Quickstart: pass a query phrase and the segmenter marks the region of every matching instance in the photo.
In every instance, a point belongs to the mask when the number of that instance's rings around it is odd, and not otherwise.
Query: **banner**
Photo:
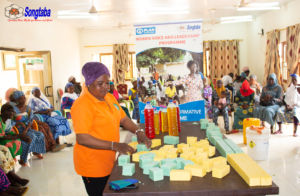
[[[39,70],[37,71],[43,70],[44,65],[43,64],[43,58],[26,58],[26,70]]]
[[[147,101],[150,101],[152,106],[167,105],[167,101],[172,100],[176,100],[180,105],[182,121],[197,121],[201,118],[205,118],[205,112],[204,101],[200,101],[202,92],[200,87],[202,83],[201,75],[198,72],[203,70],[203,49],[202,24],[202,20],[191,20],[187,21],[179,21],[148,24],[134,24],[135,30],[135,39],[136,61],[138,80],[140,83],[138,89],[139,94],[140,122],[144,122],[143,110]],[[188,76],[196,69],[196,78]],[[188,113],[183,114],[184,110]],[[189,62],[189,68],[187,65]]]

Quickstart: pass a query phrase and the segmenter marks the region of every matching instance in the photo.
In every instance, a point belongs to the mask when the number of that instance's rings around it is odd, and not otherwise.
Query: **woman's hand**
[[[16,125],[16,127],[20,127],[20,126],[24,128],[25,130],[26,128],[26,127],[24,123],[22,122],[18,122],[14,125]]]
[[[293,108],[289,105],[286,106],[288,111],[291,111],[292,109]]]
[[[126,154],[128,153],[133,154],[135,151],[132,147],[125,143],[113,143],[113,150],[119,152],[121,154]]]
[[[31,141],[30,137],[25,134],[24,135],[24,131],[23,133],[19,135],[19,138],[23,141],[27,143],[31,143]]]
[[[22,134],[25,134],[26,136],[26,134],[31,127],[32,126],[32,122],[30,122],[26,127]]]
[[[151,148],[152,144],[152,141],[146,136],[144,132],[139,132],[138,131],[137,136],[138,143],[143,143],[145,144],[147,148]]]

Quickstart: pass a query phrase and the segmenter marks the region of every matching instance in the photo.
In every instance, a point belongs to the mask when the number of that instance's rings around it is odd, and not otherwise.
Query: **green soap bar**
[[[119,166],[121,166],[125,164],[130,163],[130,155],[121,155],[120,157],[119,155],[118,162]]]
[[[151,152],[147,153],[139,155],[139,158],[145,157],[149,157],[153,160],[155,156],[158,156],[154,153]]]
[[[236,144],[231,140],[229,139],[224,139],[224,142],[228,144],[231,149],[237,154],[238,153],[244,153],[244,151]]]
[[[125,176],[132,176],[135,172],[135,164],[133,163],[128,163],[126,164],[125,164],[121,167],[123,167],[122,170],[122,175]]]
[[[149,170],[150,168],[159,167],[159,162],[157,161],[151,161],[153,162],[149,162],[144,165],[143,170],[143,174],[149,175]]]
[[[164,176],[170,176],[170,171],[174,169],[177,169],[177,164],[173,163],[169,162],[171,163],[166,163],[161,166],[161,168],[163,171]]]
[[[143,158],[139,158],[139,167],[143,169],[145,164],[146,164],[152,161],[152,160],[154,160],[149,157],[141,157]]]
[[[186,161],[182,161],[181,163],[181,167],[183,170],[185,166],[188,165],[194,165],[194,162],[190,160],[184,160]]]
[[[151,180],[155,181],[159,181],[164,179],[164,177],[163,170],[159,168],[156,167],[154,168],[149,169],[149,176]]]
[[[210,138],[210,142],[215,146],[216,144],[217,139],[218,140],[222,140],[223,139],[219,136],[211,136]]]
[[[201,129],[206,129],[207,127],[208,122],[202,122],[201,125]]]
[[[220,128],[219,127],[215,127],[214,126],[213,131],[220,131]]]
[[[208,136],[209,132],[213,131],[213,127],[210,127],[206,129],[206,136],[208,139]]]
[[[222,138],[223,136],[221,132],[219,131],[210,131],[208,135],[208,139],[210,140],[210,137],[213,136],[218,136]]]
[[[200,119],[200,123],[209,123],[209,120],[207,119]]]
[[[161,165],[168,163],[176,163],[176,161],[175,160],[170,158],[165,158],[167,159],[162,159],[161,161]]]
[[[146,151],[150,151],[151,149],[152,148],[146,149],[148,148],[144,145],[146,144],[140,143],[142,144],[138,144],[137,147],[137,152]]]
[[[209,123],[208,122],[207,127],[214,127],[217,126],[213,123]]]
[[[222,140],[218,140],[216,143],[216,147],[217,149],[223,157],[227,158],[227,155],[230,154],[234,154],[234,151],[229,147],[227,143]]]
[[[186,160],[180,157],[178,158],[173,159],[173,161],[174,159],[177,165],[177,169],[183,169],[182,166],[182,162]]]
[[[179,144],[179,137],[177,136],[164,136],[164,142],[165,144],[169,144],[174,145]]]
[[[137,136],[133,136],[132,138],[132,142],[137,141]]]

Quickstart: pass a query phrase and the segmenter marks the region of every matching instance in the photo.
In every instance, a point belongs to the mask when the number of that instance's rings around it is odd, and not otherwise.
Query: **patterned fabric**
[[[25,95],[23,91],[14,91],[13,94],[14,99],[16,100],[20,98],[20,97]]]
[[[75,101],[75,100],[72,99],[68,97],[64,97],[63,99],[62,97],[61,108],[62,109],[71,109],[72,106]],[[71,119],[71,114],[69,113],[67,113],[67,118],[70,119]]]
[[[45,144],[46,152],[49,152],[50,151],[57,146],[56,142],[53,138],[53,135],[51,131],[49,125],[48,127],[47,123],[37,120],[34,120],[37,122],[38,126],[38,128],[39,132],[43,133],[45,140]]]
[[[298,24],[294,26],[287,27],[286,32],[287,41],[286,56],[287,65],[288,73],[291,74],[297,74],[299,73],[299,69],[300,49],[300,24]],[[290,84],[291,82],[291,77],[288,77],[288,81],[287,84]]]
[[[228,106],[230,103],[230,94],[228,89],[225,89],[227,94],[226,98],[227,106],[224,107],[223,110],[219,109],[216,105],[213,104],[215,100],[216,101],[219,101],[219,97],[215,89],[212,93],[212,102],[213,121],[217,127],[218,125],[218,116],[221,111],[224,118],[224,123],[226,131],[227,130],[229,130],[229,121],[228,114],[229,110]]]
[[[15,164],[15,162],[11,155],[11,154],[8,148],[4,146],[0,145],[0,167],[5,173],[5,174],[9,173],[9,172],[14,170]]]
[[[207,85],[204,89],[204,97],[206,102],[205,106],[209,119],[212,119],[212,106],[211,108],[212,102],[211,103],[212,99],[212,91],[211,87]]]
[[[0,167],[0,192],[2,192],[6,190],[10,185],[10,183],[6,175],[2,169]]]
[[[128,93],[129,99],[133,101],[134,105],[133,113],[132,115],[132,119],[138,120],[139,118],[139,101],[138,92],[135,97],[136,98],[132,98],[133,93],[137,92],[132,88],[133,89],[130,89]]]
[[[237,40],[228,40],[224,41],[209,41],[208,43],[209,53],[210,57],[205,57],[209,59],[209,73],[211,80],[214,78],[221,78],[224,76],[230,74],[228,73],[233,73],[235,77],[239,75],[239,67],[240,62],[239,57],[240,59],[239,48],[239,41]]]
[[[278,84],[281,85],[282,78],[280,65],[279,50],[279,38],[280,36],[279,31],[275,30],[274,30],[267,34],[267,42],[265,60],[264,74],[263,81],[263,85],[267,85],[267,80],[269,75],[273,73],[277,76],[278,80]]]
[[[117,91],[122,95],[123,94],[127,94],[127,88],[128,88],[127,84],[118,84],[117,87]]]
[[[185,97],[185,101],[186,103],[195,101],[202,100],[201,89],[203,89],[203,82],[200,75],[196,74],[195,77],[195,79],[189,76],[190,75],[185,75],[182,79],[175,81],[175,85],[179,85],[181,84],[185,85],[185,89],[187,93]]]
[[[115,79],[115,82],[116,84],[125,83],[125,74],[128,70],[129,66],[129,45],[127,44],[114,44],[113,49],[113,68],[112,79]],[[121,92],[120,94],[122,94]]]
[[[7,146],[10,151],[13,158],[15,158],[17,156],[22,154],[21,140],[20,139],[16,139],[14,140],[0,140],[0,145]],[[7,133],[5,132],[6,128],[6,124],[2,121],[1,115],[0,117],[0,125],[1,123],[0,132],[0,139],[8,135],[14,135],[16,134],[12,131],[10,131]]]
[[[26,135],[30,137],[32,141],[29,144],[23,141],[21,141],[22,145],[22,153],[21,158],[26,164],[27,162],[28,153],[32,152],[41,153],[46,153],[45,145],[45,141],[44,134],[40,132],[36,131],[32,129],[29,129]],[[17,107],[15,106],[13,106],[15,113],[15,115],[13,119],[14,122],[22,122],[26,125],[28,125],[33,119],[33,113],[29,106],[28,105],[25,113],[21,113]],[[21,126],[20,127],[19,125],[18,130],[20,134],[24,131],[24,128]]]
[[[276,121],[279,122],[288,123],[292,123],[294,122],[294,118],[295,116],[298,120],[299,122],[300,118],[300,107],[296,107],[295,105],[291,111],[287,111],[286,108],[286,106],[283,106],[278,109],[277,114]]]

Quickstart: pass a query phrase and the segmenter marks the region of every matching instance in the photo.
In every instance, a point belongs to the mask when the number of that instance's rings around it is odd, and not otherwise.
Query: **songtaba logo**
[[[5,8],[5,16],[10,19],[15,20],[24,16],[27,17],[32,17],[36,20],[40,17],[51,17],[51,9],[47,9],[46,6],[43,10],[41,7],[38,9],[29,9],[29,7],[26,7],[25,12],[24,14],[24,8],[19,6],[15,4],[12,4],[12,5]]]
[[[177,27],[178,31],[182,32],[193,31],[200,31],[201,29],[201,25],[180,25]]]
[[[5,16],[8,18],[15,20],[22,17],[24,13],[24,8],[21,7],[17,5],[13,4],[12,5],[5,8]]]

